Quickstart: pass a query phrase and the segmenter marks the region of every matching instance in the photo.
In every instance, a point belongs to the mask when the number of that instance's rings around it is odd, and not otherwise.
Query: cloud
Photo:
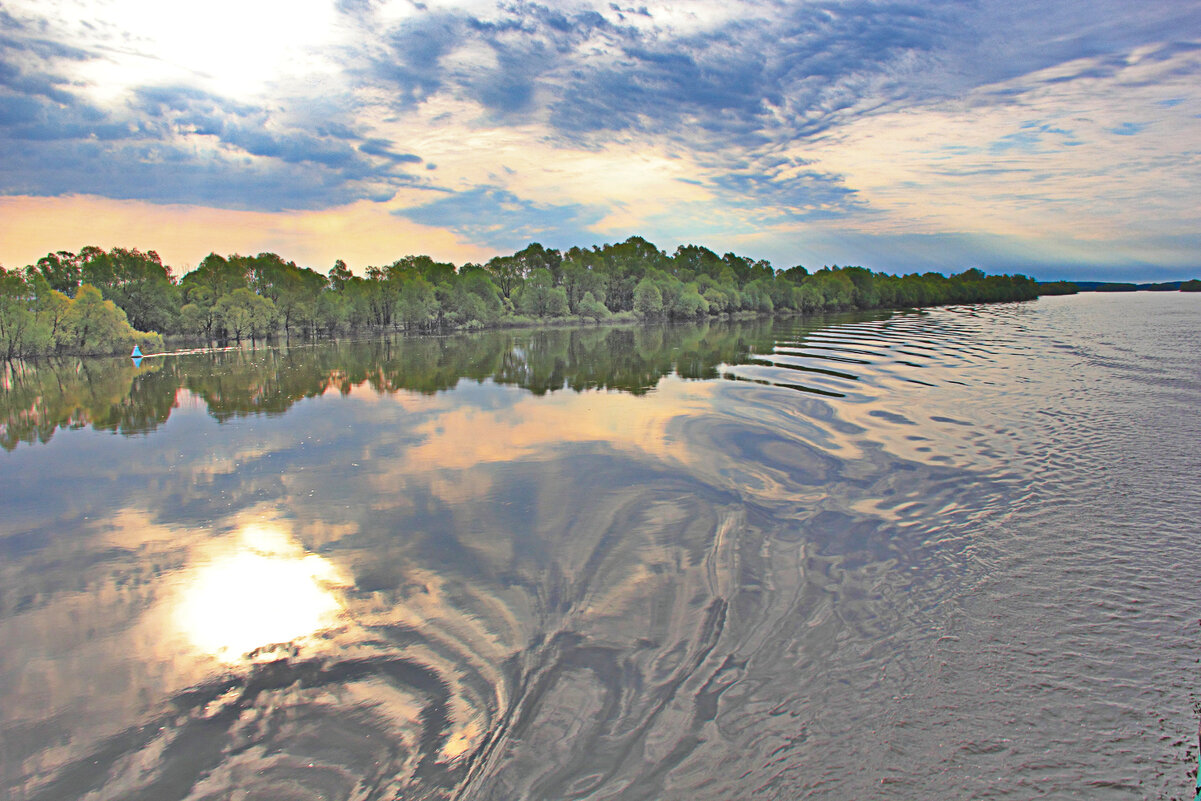
[[[448,15],[431,14],[420,16],[384,34],[380,45],[375,45],[366,65],[360,69],[359,77],[377,82],[388,89],[390,102],[401,108],[411,107],[443,88],[441,60],[462,38],[462,22]]]
[[[1005,135],[993,142],[989,147],[989,151],[993,156],[1015,151],[1031,153],[1038,151],[1041,138],[1037,132],[1023,130]]]
[[[0,95],[0,137],[6,139],[32,141],[46,141],[76,139],[98,140],[102,141],[128,138],[132,133],[130,123],[123,124],[113,119],[102,110],[72,98],[66,103],[57,102],[35,90],[31,92],[8,92]]]
[[[1150,226],[1155,237],[1179,233],[1196,195],[1195,119],[1201,109],[1201,8],[1160,0],[1137,4],[1098,0],[1085,13],[1070,0],[965,3],[852,0],[774,3],[704,0],[646,5],[577,0],[549,5],[528,2],[323,0],[254,4],[220,0],[205,10],[142,12],[128,2],[10,0],[0,11],[0,193],[45,195],[85,192],[120,198],[274,211],[330,208],[397,197],[398,213],[504,251],[536,238],[566,244],[631,233],[754,241],[758,231],[871,231],[883,236],[969,232],[1026,237],[1035,229],[1094,234]]]
[[[421,157],[408,153],[396,153],[391,148],[391,144],[388,140],[381,138],[366,139],[358,148],[359,151],[367,154],[381,157],[397,163],[423,163]]]
[[[841,176],[814,170],[810,162],[794,158],[768,158],[746,163],[736,170],[717,174],[712,179],[714,185],[727,191],[726,202],[733,206],[748,209],[760,208],[765,222],[787,220],[816,220],[857,213],[870,213],[858,200],[857,191],[847,186]]]
[[[551,247],[562,247],[594,239],[596,235],[587,230],[601,218],[602,212],[578,204],[568,205],[539,204],[520,198],[512,193],[494,186],[482,186],[442,197],[424,204],[395,211],[397,215],[421,224],[449,229],[473,242],[486,242],[501,250],[515,250],[533,241],[539,241]]]
[[[1128,122],[1124,122],[1117,126],[1108,129],[1110,133],[1121,136],[1133,136],[1138,134],[1146,128],[1147,124],[1143,124]]]
[[[47,74],[31,74],[18,65],[8,61],[0,60],[0,86],[16,94],[43,97],[61,105],[75,105],[76,97],[62,87],[67,82],[63,78]]]
[[[57,87],[66,82],[51,74],[34,75],[0,66],[0,194],[102,194],[110,197],[274,210],[338,206],[363,197],[378,200],[390,198],[399,187],[426,183],[408,169],[422,160],[418,155],[393,151],[389,142],[360,133],[347,124],[311,121],[321,113],[318,103],[298,114],[254,104],[233,102],[197,88],[185,86],[136,87],[127,102],[103,109]]]
[[[194,203],[232,208],[281,210],[326,207],[352,201],[362,196],[361,187],[348,187],[337,172],[300,165],[283,165],[242,157],[227,158],[213,152],[204,157],[203,150],[154,142],[110,143],[82,141],[32,142],[15,141],[6,143],[0,156],[0,187],[4,194],[56,195],[86,193],[121,199],[139,199],[170,203]]]
[[[502,19],[490,19],[444,10],[407,17],[386,35],[387,51],[372,56],[372,77],[391,90],[398,110],[429,102],[436,92],[479,103],[481,116],[457,122],[476,127],[532,122],[546,124],[546,139],[564,150],[598,148],[610,137],[645,136],[648,148],[672,147],[699,155],[697,183],[715,189],[726,203],[767,205],[771,216],[794,214],[797,220],[842,213],[857,206],[854,189],[841,184],[837,176],[796,167],[803,161],[788,156],[790,166],[756,173],[758,164],[771,162],[779,145],[818,135],[832,127],[836,118],[863,101],[854,87],[872,80],[896,82],[893,61],[915,50],[929,50],[946,31],[927,34],[920,24],[925,13],[900,4],[839,3],[790,9],[784,17],[763,14],[760,7],[745,5],[746,19],[712,28],[701,26],[681,35],[658,22],[656,10],[605,9],[565,14],[527,3],[510,6]]]
[[[742,6],[745,15],[719,28],[673,37],[629,27],[571,70],[551,108],[550,122],[563,133],[587,137],[598,131],[662,132],[694,146],[721,149],[733,143],[753,148],[774,140],[813,137],[831,128],[842,114],[873,107],[910,91],[897,78],[949,36],[942,12],[894,3],[819,3],[783,7]]]
[[[43,59],[56,59],[87,60],[93,56],[88,51],[42,35],[43,25],[17,17],[0,7],[0,51],[20,52],[27,56]]]

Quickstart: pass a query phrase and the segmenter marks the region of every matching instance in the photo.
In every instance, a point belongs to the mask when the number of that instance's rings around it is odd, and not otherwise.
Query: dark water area
[[[871,315],[647,329],[586,328],[340,343],[129,360],[68,361],[6,367],[0,381],[0,797],[14,799],[506,799],[1191,798],[1201,709],[1201,488],[1201,296],[1141,293],[1043,298],[1034,302]]]

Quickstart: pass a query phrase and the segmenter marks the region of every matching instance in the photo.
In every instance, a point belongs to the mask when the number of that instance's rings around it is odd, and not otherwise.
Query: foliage
[[[0,269],[0,352],[5,360],[67,351],[82,354],[107,354],[129,349],[136,343],[154,346],[162,343],[159,334],[136,331],[130,326],[125,312],[112,301],[104,299],[99,289],[87,284],[79,285],[73,299],[52,288],[44,273],[36,268],[29,268],[24,273]]]
[[[406,282],[402,285],[399,293],[398,304],[399,317],[403,322],[406,328],[428,327],[430,323],[436,320],[439,309],[433,287],[423,278],[418,276]]]
[[[515,253],[460,267],[422,255],[408,255],[355,276],[340,259],[325,275],[269,252],[251,256],[210,254],[177,281],[154,251],[84,247],[78,254],[57,250],[21,272],[7,272],[0,286],[0,350],[8,358],[100,348],[118,350],[118,343],[134,340],[133,330],[155,330],[206,342],[253,342],[275,336],[332,336],[366,329],[420,331],[521,324],[567,317],[595,320],[624,318],[689,320],[713,316],[796,313],[1022,300],[1036,297],[1041,287],[1025,276],[989,276],[974,268],[952,277],[932,272],[900,276],[875,273],[861,267],[825,267],[812,273],[800,265],[776,273],[768,262],[694,245],[681,245],[670,255],[636,235],[620,243],[558,251],[533,243]],[[85,286],[93,287],[112,308],[100,306]],[[1057,291],[1057,285],[1044,285],[1043,291]]]
[[[1039,284],[1038,289],[1040,295],[1065,295],[1076,294],[1080,291],[1078,286],[1072,282],[1064,281],[1056,281],[1054,282],[1044,282]]]
[[[30,308],[29,288],[21,273],[10,272],[0,267],[0,348],[6,360],[10,360],[27,351],[27,341],[31,336],[31,329],[35,321],[33,313]]]
[[[591,319],[596,322],[611,316],[611,312],[597,299],[591,291],[586,291],[577,308],[577,313],[580,317]]]
[[[547,267],[540,267],[531,271],[528,278],[521,287],[516,297],[519,310],[524,314],[535,317],[560,317],[568,314],[569,306],[566,291],[561,287],[555,286],[553,273]]]
[[[105,300],[111,301],[124,312],[130,325],[139,331],[167,330],[178,317],[179,303],[178,287],[171,281],[170,273],[155,251],[142,252],[136,249],[114,248],[107,252],[94,247],[85,247],[79,257],[82,282],[97,288]]]
[[[246,288],[239,288],[219,299],[215,307],[216,317],[240,345],[243,336],[249,336],[253,342],[273,329],[277,316],[276,305],[268,298],[255,294]]]
[[[662,293],[657,284],[648,277],[639,282],[634,293],[634,309],[638,316],[644,318],[650,318],[659,316],[663,314],[664,308]]]

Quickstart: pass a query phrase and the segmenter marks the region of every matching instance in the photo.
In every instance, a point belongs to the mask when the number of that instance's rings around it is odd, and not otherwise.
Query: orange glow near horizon
[[[356,274],[363,274],[368,265],[388,264],[408,254],[424,254],[458,263],[481,261],[495,255],[475,245],[460,241],[447,230],[419,225],[392,214],[390,205],[366,201],[318,211],[255,212],[186,205],[172,205],[80,195],[56,197],[18,196],[0,197],[0,265],[11,269],[23,267],[54,251],[77,251],[86,245],[155,250],[179,278],[212,251],[220,254],[272,252],[323,273],[342,258]]]

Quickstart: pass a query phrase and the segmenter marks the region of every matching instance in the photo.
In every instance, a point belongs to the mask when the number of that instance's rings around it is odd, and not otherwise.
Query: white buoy
[[[137,359],[142,357],[143,355],[141,351],[139,346],[135,344],[135,345],[131,354],[131,358]]]

